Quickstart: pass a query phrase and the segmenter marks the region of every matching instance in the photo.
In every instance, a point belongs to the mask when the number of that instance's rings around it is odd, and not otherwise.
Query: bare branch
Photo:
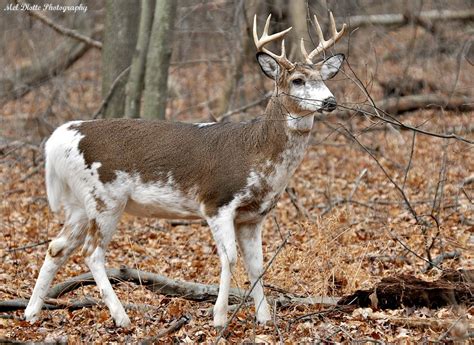
[[[37,11],[28,10],[27,6],[23,6],[25,12],[30,16],[40,21],[46,25],[50,27],[55,31],[63,35],[73,38],[93,47],[98,49],[102,49],[102,43],[92,38],[82,34],[72,29],[67,28],[60,25],[54,22],[46,16]],[[21,5],[26,5],[21,1],[15,0],[15,2]]]
[[[93,116],[93,119],[97,119],[102,113],[106,107],[121,79],[128,73],[131,67],[132,66],[129,66],[123,70],[116,78],[112,84],[106,96],[103,100],[100,106],[96,111]]]
[[[261,98],[246,105],[233,110],[229,111],[225,113],[221,116],[217,118],[217,122],[224,122],[230,117],[238,114],[247,110],[251,108],[259,105],[265,101],[272,95],[272,91],[271,91],[269,92],[268,92]]]

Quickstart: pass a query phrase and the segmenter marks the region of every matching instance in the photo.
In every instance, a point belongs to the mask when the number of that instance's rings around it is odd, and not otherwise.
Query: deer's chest
[[[276,161],[266,161],[250,173],[248,178],[248,182],[241,204],[236,210],[236,223],[258,222],[275,207],[280,197],[303,157],[307,140],[290,147],[282,153],[280,159]]]

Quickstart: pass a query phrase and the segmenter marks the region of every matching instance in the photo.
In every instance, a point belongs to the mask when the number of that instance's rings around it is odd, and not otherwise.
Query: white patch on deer
[[[46,183],[48,199],[54,213],[58,211],[63,204],[67,212],[69,208],[73,208],[79,203],[85,210],[88,216],[94,219],[97,212],[97,207],[94,195],[94,190],[100,190],[102,185],[97,170],[101,165],[101,163],[93,163],[91,167],[87,167],[83,154],[79,150],[79,142],[85,136],[72,127],[84,121],[74,121],[66,124],[58,128],[52,135],[46,144]],[[88,202],[82,204],[84,200]]]
[[[194,125],[198,127],[199,128],[201,128],[211,126],[216,124],[219,122],[209,122],[207,123],[195,123]]]
[[[290,129],[302,132],[306,132],[311,131],[314,121],[314,117],[313,115],[299,116],[291,114],[287,114],[287,125]]]
[[[313,111],[317,111],[321,109],[324,101],[330,97],[334,97],[329,88],[325,85],[323,81],[317,80],[313,81],[307,81],[305,85],[301,87],[293,86],[291,91],[291,95],[294,96],[299,103],[299,105],[302,110]]]
[[[245,191],[235,196],[230,203],[220,208],[215,216],[206,219],[210,228],[217,246],[221,264],[221,278],[219,286],[219,290],[217,299],[213,309],[214,317],[214,327],[222,327],[227,323],[228,300],[230,285],[233,269],[237,260],[237,250],[234,224],[235,212],[237,208],[242,202],[244,195],[249,191]]]
[[[143,183],[138,175],[132,176],[123,172],[117,172],[117,178],[114,182],[107,184],[106,188],[110,194],[123,195],[127,195],[128,199],[125,208],[125,212],[138,216],[145,217],[192,219],[202,218],[203,215],[201,211],[200,205],[196,200],[196,193],[192,191],[185,195],[178,187],[174,181],[170,174],[165,184],[159,181]]]
[[[282,152],[282,161],[274,166],[274,169],[272,173],[266,177],[267,182],[271,188],[272,192],[268,194],[260,208],[260,212],[264,212],[271,206],[284,190],[288,183],[290,178],[294,173],[303,158],[305,152],[304,148],[306,147],[309,136],[303,137],[296,137],[292,139],[293,144],[291,145]],[[308,118],[312,118],[314,116],[307,116]]]

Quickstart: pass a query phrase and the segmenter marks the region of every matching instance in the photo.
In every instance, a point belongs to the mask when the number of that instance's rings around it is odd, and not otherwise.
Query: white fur
[[[298,101],[301,109],[314,112],[321,109],[325,100],[331,97],[335,97],[324,83],[323,81],[314,80],[306,81],[306,84],[301,86],[292,86],[291,95],[295,97]]]
[[[308,115],[299,117],[299,116],[291,114],[287,114],[287,125],[290,129],[301,132],[308,132],[312,129],[314,121],[314,115]]]
[[[216,216],[207,219],[210,228],[217,246],[219,256],[221,264],[221,273],[218,296],[214,308],[214,327],[224,327],[227,321],[228,299],[229,292],[232,273],[234,267],[237,259],[237,251],[235,239],[234,220],[235,210],[240,201],[240,197],[236,197],[228,206],[221,208]]]
[[[211,126],[217,124],[217,122],[209,122],[207,123],[197,123],[193,124],[200,128],[205,127]]]

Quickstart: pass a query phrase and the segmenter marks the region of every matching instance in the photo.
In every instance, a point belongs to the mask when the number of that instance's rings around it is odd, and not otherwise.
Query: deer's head
[[[316,31],[320,42],[318,46],[308,54],[305,48],[303,38],[301,42],[301,52],[305,59],[305,63],[292,62],[286,58],[284,40],[282,40],[281,55],[277,55],[263,47],[268,43],[284,37],[291,29],[291,27],[283,31],[268,36],[268,31],[271,15],[268,16],[262,36],[258,39],[256,20],[256,15],[254,19],[253,34],[257,52],[257,60],[266,76],[275,81],[276,92],[283,108],[294,116],[304,116],[316,111],[333,111],[336,107],[336,99],[324,82],[335,76],[339,70],[345,58],[343,54],[334,55],[322,61],[314,63],[313,59],[333,46],[343,35],[346,28],[345,23],[341,30],[337,31],[332,13],[330,13],[332,38],[324,40],[322,31],[316,17],[314,15]]]

